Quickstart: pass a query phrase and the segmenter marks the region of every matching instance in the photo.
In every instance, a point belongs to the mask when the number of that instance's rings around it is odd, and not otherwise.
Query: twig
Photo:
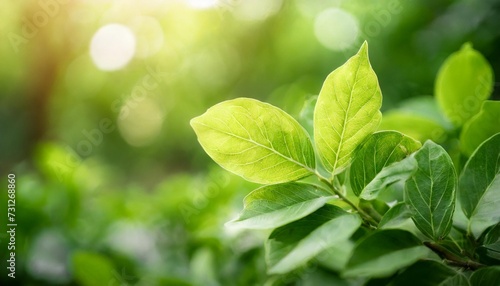
[[[442,246],[433,242],[425,241],[424,245],[440,256],[448,264],[454,266],[461,267],[467,269],[476,270],[482,267],[486,267],[483,264],[467,259],[462,258],[451,252],[449,250]]]

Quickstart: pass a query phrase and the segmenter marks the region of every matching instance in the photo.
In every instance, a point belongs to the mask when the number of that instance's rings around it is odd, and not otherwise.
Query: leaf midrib
[[[353,92],[358,80],[357,80],[360,67],[361,63],[360,59],[358,58],[359,63],[358,64],[354,78],[354,82],[352,86],[352,88],[350,88],[349,100],[347,108],[345,112],[345,113],[342,124],[342,131],[340,135],[340,138],[339,143],[337,148],[337,152],[335,152],[335,160],[333,168],[333,171],[335,171],[337,167],[338,164],[339,154],[340,151],[343,146],[344,139],[344,135],[348,121],[348,117],[353,97]]]
[[[267,146],[263,145],[258,142],[257,142],[252,139],[242,137],[232,133],[227,132],[201,122],[197,123],[201,125],[216,131],[236,138],[247,142],[252,143],[262,148],[266,149],[283,158],[305,169],[311,173],[315,173],[313,169],[293,159],[282,154],[276,150]],[[247,129],[243,127],[244,130],[248,133]]]
[[[234,223],[242,222],[259,217],[266,215],[272,215],[278,212],[281,212],[286,211],[297,205],[306,205],[304,204],[323,200],[327,201],[330,199],[334,198],[334,196],[321,196],[309,200],[298,202],[296,202],[290,205],[268,212],[262,212],[257,215],[243,219],[239,219],[234,221]],[[303,206],[299,206],[300,209]]]

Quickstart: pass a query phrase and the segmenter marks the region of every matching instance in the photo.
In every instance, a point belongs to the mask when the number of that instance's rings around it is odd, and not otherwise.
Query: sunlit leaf
[[[456,176],[453,164],[449,156],[442,147],[430,141],[426,141],[422,148],[413,155],[419,165],[417,170],[406,183],[405,188],[405,199],[413,214],[412,218],[418,229],[427,236],[435,240],[439,240],[445,237],[450,231],[452,224],[452,220],[455,204],[455,198]]]
[[[241,98],[220,103],[208,109],[206,113],[191,120],[191,125],[197,134],[199,142],[212,159],[227,170],[239,175],[250,181],[264,184],[288,182],[302,178],[311,174],[315,166],[315,157],[312,145],[306,131],[288,114],[276,107],[253,99]]]
[[[358,242],[348,263],[344,272],[344,276],[349,277],[383,277],[388,276],[396,272],[397,270],[412,264],[418,260],[424,257],[428,254],[428,249],[411,233],[403,230],[395,229],[388,229],[374,232]]]
[[[491,67],[484,57],[480,53],[473,49],[470,43],[463,45],[461,49],[449,56],[440,68],[436,81],[435,92],[438,103],[441,109],[449,120],[456,126],[461,126],[470,118],[478,112],[483,101],[487,99],[491,94],[493,83],[493,72]]]
[[[343,65],[332,72],[326,79],[320,92],[314,113],[314,135],[316,146],[322,161],[328,171],[338,173],[348,165],[357,146],[364,141],[366,137],[375,131],[381,120],[380,108],[382,100],[382,96],[376,75],[371,67],[368,57],[368,46],[365,41],[356,55],[351,58]]]
[[[423,142],[427,140],[432,140],[436,142],[443,142],[447,137],[447,130],[440,124],[434,120],[419,114],[409,113],[405,111],[395,110],[384,113],[381,123],[378,130],[396,130]]]
[[[461,147],[465,154],[470,156],[481,143],[493,135],[500,132],[500,101],[485,101],[482,106],[480,112],[468,121],[464,126],[460,138]]]
[[[407,179],[413,172],[416,166],[416,162],[412,159],[396,166],[390,165],[402,160],[422,146],[419,142],[398,132],[392,131],[384,131],[376,133],[369,137],[359,150],[357,150],[350,169],[350,180],[351,186],[355,194],[366,200],[372,200],[376,198],[379,192],[388,185],[400,180]]]
[[[499,206],[500,202],[500,132],[482,143],[472,155],[466,164],[459,179],[459,186],[458,197],[465,215],[469,218],[469,228],[477,238],[487,227],[500,222],[500,210]]]
[[[361,219],[355,214],[350,214],[335,206],[331,205],[326,205],[313,213],[299,220],[274,230],[266,242],[266,259],[268,266],[268,272],[275,274],[288,272],[302,265],[326,249],[346,240],[358,229],[361,224]]]
[[[466,286],[470,285],[466,277],[462,274],[438,262],[430,260],[419,261],[407,268],[392,281],[388,286]]]
[[[225,225],[232,227],[258,229],[267,229],[276,228],[284,225],[301,218],[315,211],[324,205],[330,199],[332,199],[332,195],[319,187],[313,185],[301,183],[286,183],[282,184],[272,185],[262,187],[253,191],[244,199],[244,209],[238,218]]]

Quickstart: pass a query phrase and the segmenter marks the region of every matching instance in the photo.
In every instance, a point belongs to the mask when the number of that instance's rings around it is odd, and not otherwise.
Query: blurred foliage
[[[23,285],[75,284],[80,285],[110,285],[136,284],[141,285],[272,285],[300,283],[316,285],[320,282],[344,283],[318,265],[283,277],[267,276],[261,245],[267,233],[233,233],[222,226],[241,209],[241,199],[255,187],[211,164],[189,127],[189,120],[221,100],[243,96],[265,100],[299,118],[306,98],[311,107],[326,75],[356,52],[363,39],[370,43],[370,58],[383,92],[383,107],[389,119],[385,124],[414,118],[416,123],[407,128],[436,125],[426,137],[439,141],[441,120],[425,96],[433,95],[434,80],[442,62],[465,42],[471,42],[491,65],[495,74],[500,75],[500,31],[498,27],[500,4],[497,0],[474,1],[386,0],[381,1],[231,0],[63,1],[7,1],[0,11],[2,40],[0,47],[0,173],[5,179],[10,172],[17,175],[16,213],[17,231],[16,235],[17,283]],[[118,23],[130,28],[136,40],[134,57],[121,69],[106,71],[98,68],[89,51],[95,32],[108,23]],[[332,13],[354,20],[355,28],[328,16]],[[4,266],[9,253],[2,242],[0,257]],[[6,241],[6,224],[1,224],[0,240]],[[491,99],[500,99],[500,93],[496,82]],[[0,285],[12,282],[2,273]],[[5,209],[7,197],[2,195],[0,205]],[[451,149],[457,142],[446,142]]]

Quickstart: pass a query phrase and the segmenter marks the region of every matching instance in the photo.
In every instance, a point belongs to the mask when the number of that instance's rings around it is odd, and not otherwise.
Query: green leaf
[[[350,171],[350,182],[354,193],[362,198],[366,200],[372,200],[376,198],[379,192],[389,185],[397,181],[406,179],[414,172],[416,165],[415,159],[409,160],[395,166],[390,165],[402,160],[421,147],[421,143],[396,131],[382,131],[371,135],[356,152]]]
[[[468,286],[470,285],[466,277],[458,272],[438,262],[430,260],[419,261],[409,267],[396,277],[392,282],[387,285],[391,286]]]
[[[493,264],[500,264],[500,223],[498,223],[487,232],[482,242],[482,245],[476,249],[476,251],[480,258],[481,262],[492,265]]]
[[[479,111],[482,102],[490,96],[493,85],[493,72],[491,67],[484,57],[480,53],[473,49],[470,43],[465,43],[459,51],[454,53],[448,57],[439,70],[436,81],[435,92],[438,103],[445,116],[456,126],[462,126],[465,122]]]
[[[313,213],[299,220],[274,230],[266,242],[266,260],[270,274],[280,274],[288,272],[302,265],[326,249],[330,247],[348,240],[351,235],[358,229],[361,224],[361,220],[358,215],[350,214],[335,206],[331,205],[326,205]]]
[[[330,193],[316,186],[303,183],[286,183],[282,184],[272,185],[262,187],[255,190],[245,197],[244,202],[244,209],[238,218],[225,225],[232,227],[256,229],[267,229],[276,228],[284,225],[308,215],[323,206],[329,200],[333,198]]]
[[[480,286],[499,285],[500,277],[500,267],[496,266],[492,266],[494,267],[488,267],[482,268],[474,272],[470,278],[470,282],[471,286]]]
[[[111,285],[118,282],[115,277],[115,271],[112,264],[105,256],[95,253],[82,251],[78,251],[73,254],[72,259],[73,272],[76,280],[79,282],[79,285],[88,286]]]
[[[374,232],[358,242],[348,263],[344,272],[344,276],[349,277],[384,277],[389,276],[402,268],[412,264],[418,260],[428,255],[428,249],[422,245],[418,238],[409,232],[397,229],[388,229]]]
[[[435,98],[432,96],[420,96],[418,97],[413,97],[405,100],[401,102],[397,110],[410,114],[418,115],[424,118],[427,118],[435,122],[441,126],[446,129],[453,129],[453,125],[445,118],[440,109],[437,103]]]
[[[433,120],[418,114],[414,114],[403,111],[395,110],[384,113],[381,124],[377,130],[396,130],[420,141],[432,140],[436,142],[444,142],[447,137],[447,130],[440,124]]]
[[[239,98],[220,103],[208,109],[206,113],[191,120],[191,125],[197,134],[199,142],[210,157],[222,167],[250,181],[265,184],[280,183],[297,180],[310,175],[314,172],[315,162],[315,157],[313,148],[307,132],[289,115],[277,107],[253,99]]]
[[[309,134],[309,135],[313,136],[314,134],[314,124],[313,120],[314,116],[314,111],[317,101],[318,96],[312,96],[305,100],[302,108],[300,112],[299,123],[306,129]]]
[[[482,143],[472,155],[466,164],[459,179],[459,186],[458,197],[465,215],[469,218],[469,228],[476,238],[488,227],[500,221],[500,208],[498,207],[500,203],[500,132]]]
[[[413,155],[417,161],[418,169],[405,184],[405,200],[412,212],[412,218],[418,229],[427,236],[435,240],[440,240],[448,234],[452,225],[452,220],[455,204],[455,198],[456,176],[454,167],[450,157],[442,147],[431,141],[426,141],[422,148]]]
[[[399,226],[406,221],[411,218],[412,213],[408,207],[405,202],[400,202],[395,205],[385,213],[378,225],[379,228],[390,228]]]
[[[468,121],[464,126],[460,136],[460,141],[462,149],[466,155],[470,156],[481,143],[495,134],[500,132],[500,101],[485,101],[481,107],[481,111]]]
[[[382,97],[376,74],[371,67],[368,57],[368,46],[366,41],[361,47],[358,53],[341,66],[328,75],[320,92],[314,113],[314,135],[316,146],[322,161],[328,171],[336,174],[342,171],[349,163],[357,146],[364,141],[366,137],[375,131],[381,121],[381,114],[380,110]]]
[[[354,243],[350,240],[345,240],[339,242],[325,250],[316,257],[316,260],[323,266],[336,272],[340,271],[345,268],[345,266],[350,258],[352,251],[354,248]]]

